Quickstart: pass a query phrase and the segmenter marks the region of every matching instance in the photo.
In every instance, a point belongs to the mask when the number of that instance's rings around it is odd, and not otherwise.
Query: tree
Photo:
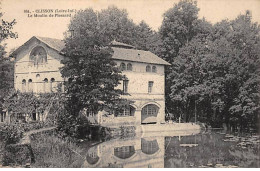
[[[6,95],[7,95],[9,90],[13,87],[13,63],[6,57],[5,44],[4,45],[0,44],[0,109],[2,106],[3,100]],[[1,24],[0,25],[0,43],[3,43],[3,41],[9,38],[17,38],[17,34],[12,31],[13,27],[16,23],[16,21],[14,20],[10,22],[5,21],[1,19],[2,17],[2,13],[0,13]]]
[[[259,83],[260,79],[259,66],[259,40],[260,29],[258,23],[252,23],[250,16],[244,15],[240,15],[235,20],[229,21],[225,20],[216,24],[210,29],[207,24],[200,25],[205,30],[210,30],[203,34],[198,34],[192,38],[189,42],[179,49],[179,54],[174,60],[171,71],[168,78],[171,82],[171,92],[170,97],[174,107],[174,111],[184,114],[186,121],[189,121],[189,117],[197,113],[199,119],[203,119],[215,126],[220,126],[225,123],[229,126],[244,128],[255,127],[259,119]]]
[[[114,111],[121,110],[124,106],[130,103],[126,100],[122,99],[121,96],[124,93],[119,89],[117,87],[124,78],[116,64],[112,58],[113,51],[107,44],[116,37],[121,40],[128,40],[128,35],[124,35],[124,28],[120,31],[117,30],[122,28],[108,21],[110,18],[114,16],[114,12],[121,12],[116,10],[111,12],[111,16],[106,13],[111,11],[110,7],[107,11],[102,11],[100,15],[99,15],[91,9],[87,9],[76,14],[69,25],[69,29],[74,30],[74,36],[66,38],[65,43],[66,43],[65,48],[63,51],[65,55],[65,60],[63,61],[64,67],[60,70],[63,77],[68,79],[66,86],[66,92],[68,100],[65,106],[68,116],[63,116],[62,124],[60,124],[61,130],[68,124],[67,134],[73,134],[68,131],[71,125],[77,125],[80,112],[85,108],[89,112],[96,114],[100,111],[104,110],[112,114]],[[123,13],[119,19],[124,18],[121,20],[125,21],[124,11],[120,11]],[[116,29],[119,34],[114,34]],[[119,22],[117,19],[115,23]]]
[[[136,26],[135,35],[136,38],[135,43],[136,44],[135,46],[139,49],[152,51],[150,52],[156,52],[158,47],[159,47],[160,42],[161,38],[160,40],[158,33],[152,30],[147,23],[144,22],[146,21],[142,21]]]
[[[129,20],[128,14],[126,10],[121,10],[114,6],[109,6],[108,8],[101,11],[102,12],[97,13],[97,17],[100,39],[103,39],[103,42],[106,44],[110,43],[113,39],[114,40],[135,46],[136,44],[135,42],[136,26],[130,18]]]
[[[160,50],[158,54],[164,59],[168,62],[172,64],[172,66],[166,68],[166,85],[165,89],[166,97],[166,106],[169,112],[176,113],[176,104],[172,101],[172,97],[170,97],[172,86],[174,86],[173,76],[176,71],[174,67],[177,65],[175,59],[181,63],[181,59],[177,59],[175,58],[180,58],[180,49],[186,46],[190,46],[196,42],[189,43],[195,38],[199,40],[199,41],[206,42],[207,38],[211,31],[212,25],[203,19],[198,19],[198,15],[199,9],[196,1],[187,0],[183,0],[176,4],[171,8],[165,12],[163,22],[160,28],[159,32],[162,42],[160,46]],[[190,103],[194,104],[194,102],[186,102]],[[183,64],[187,62],[182,61]],[[187,111],[183,113],[187,113]]]
[[[178,55],[179,51],[180,48],[191,40],[200,30],[197,30],[197,26],[199,22],[198,18],[198,14],[199,8],[197,7],[197,3],[195,0],[194,2],[190,0],[183,0],[176,4],[175,4],[173,8],[171,8],[167,11],[164,13],[164,17],[162,25],[160,28],[159,32],[162,36],[163,48],[162,54],[164,59],[169,62],[172,63],[174,58]]]

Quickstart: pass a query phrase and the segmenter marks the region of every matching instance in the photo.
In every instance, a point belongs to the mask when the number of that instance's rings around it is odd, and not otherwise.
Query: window
[[[85,112],[88,118],[89,117],[93,117],[98,113],[94,111],[96,110],[92,109],[89,108],[85,110]]]
[[[148,104],[150,105],[147,105],[143,108],[141,112],[143,116],[144,115],[153,116],[157,116],[159,109],[156,105],[152,104]]]
[[[127,65],[127,70],[132,71],[132,65],[133,64],[129,63]]]
[[[154,82],[153,81],[149,81],[148,84],[148,93],[152,93],[153,84]]]
[[[28,82],[28,91],[31,92],[33,91],[33,88],[32,79],[29,79]]]
[[[36,121],[37,117],[36,112],[33,112],[32,115],[32,120]]]
[[[22,92],[26,92],[26,80],[24,78],[22,81]]]
[[[123,80],[123,93],[128,93],[128,86],[129,80]]]
[[[152,66],[148,65],[146,67],[146,72],[151,72],[151,67]]]
[[[0,111],[0,122],[4,122],[6,117],[6,112]]]
[[[40,74],[37,74],[36,77],[36,78],[39,82],[40,76]]]
[[[43,90],[45,93],[49,91],[47,91],[48,83],[48,79],[46,78],[44,79]]]
[[[24,114],[20,113],[17,113],[17,118],[16,118],[18,122],[25,122],[26,119]]]
[[[118,112],[117,115],[118,116],[134,116],[135,110],[135,108],[129,105],[130,106],[126,106],[123,110],[122,108],[122,111]]]
[[[47,62],[47,54],[44,48],[40,46],[38,46],[36,47],[32,50],[29,58],[32,64],[33,63],[35,65],[43,64]]]
[[[54,85],[55,83],[55,79],[53,78],[51,78],[50,83],[50,91],[53,92],[54,91],[54,87],[56,87]]]
[[[152,68],[152,72],[156,73],[157,71],[157,70],[156,66],[153,66]]]
[[[121,71],[122,71],[126,70],[126,66],[125,63],[121,63],[120,67]]]

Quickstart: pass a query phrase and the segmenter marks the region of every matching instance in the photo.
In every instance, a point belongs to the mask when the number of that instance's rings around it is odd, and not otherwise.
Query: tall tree
[[[259,120],[259,85],[260,77],[259,68],[260,64],[259,57],[259,32],[260,34],[259,24],[251,22],[251,17],[247,15],[240,15],[235,20],[229,21],[225,20],[215,25],[208,34],[197,34],[190,42],[179,49],[179,55],[175,58],[172,66],[172,70],[168,77],[171,82],[171,92],[170,96],[176,112],[185,114],[186,121],[189,121],[189,117],[193,116],[197,113],[199,119],[207,118],[205,119],[214,126],[219,126],[223,123],[243,128],[251,126],[256,127]],[[207,28],[207,24],[203,24],[202,27]]]
[[[113,51],[107,44],[116,37],[121,40],[127,40],[127,37],[124,39],[123,30],[121,35],[112,34],[114,31],[111,25],[107,26],[106,24],[111,24],[98,15],[91,9],[87,9],[76,14],[69,25],[69,29],[74,30],[74,36],[66,38],[65,43],[66,43],[65,48],[63,51],[65,55],[64,66],[61,70],[62,76],[69,79],[66,86],[66,92],[68,96],[68,102],[66,106],[68,114],[68,119],[63,121],[71,124],[71,118],[77,118],[81,110],[87,108],[88,112],[96,113],[103,110],[110,112],[116,111],[122,109],[122,106],[127,105],[128,101],[121,99],[120,95],[122,95],[123,91],[117,88],[117,87],[124,78],[116,64],[112,58]],[[105,11],[101,11],[102,15],[104,15]],[[63,127],[64,123],[59,126]],[[110,18],[107,14],[106,17]]]
[[[128,14],[126,10],[121,10],[114,6],[110,6],[106,9],[100,11],[102,12],[97,12],[99,33],[105,43],[109,43],[113,40],[133,45],[135,45],[135,41],[134,37],[135,37],[136,26],[130,18],[129,20]]]
[[[13,27],[15,24],[16,23],[15,20],[14,20],[10,22],[4,21],[2,18],[2,13],[0,13],[0,20],[1,18],[0,27],[0,107],[2,107],[3,100],[6,95],[7,95],[9,90],[13,87],[13,64],[10,60],[10,59],[6,57],[6,53],[5,49],[6,45],[2,43],[4,42],[3,41],[9,38],[16,38],[17,36],[17,34],[12,31]]]
[[[180,54],[180,48],[184,47],[190,43],[192,39],[196,38],[202,41],[206,41],[207,37],[211,31],[211,25],[204,19],[198,19],[198,15],[199,9],[196,1],[188,0],[182,0],[167,11],[165,12],[163,22],[160,28],[159,32],[162,42],[160,48],[159,55],[168,62],[172,64],[172,66],[166,68],[166,86],[165,90],[166,94],[166,108],[170,113],[174,113],[175,104],[173,104],[170,96],[171,92],[171,86],[173,86],[172,78],[174,80],[172,73],[174,73],[175,58],[177,58]]]
[[[135,46],[139,49],[152,51],[150,52],[156,52],[158,47],[159,47],[160,41],[161,39],[159,37],[158,33],[157,33],[151,29],[147,23],[144,22],[146,21],[142,21],[136,26],[135,33]]]
[[[169,10],[164,13],[164,17],[162,25],[159,31],[162,37],[163,45],[163,49],[162,54],[164,59],[171,63],[172,63],[174,58],[178,55],[179,51],[180,48],[191,40],[199,31],[200,30],[197,30],[198,21],[198,16],[199,8],[197,7],[197,3],[196,1],[188,0],[183,0],[178,3],[174,5],[174,7],[169,9]]]

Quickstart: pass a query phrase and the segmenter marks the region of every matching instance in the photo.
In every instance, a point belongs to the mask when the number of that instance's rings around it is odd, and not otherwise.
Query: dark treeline
[[[245,15],[239,15],[235,20],[224,20],[213,25],[204,19],[198,19],[198,10],[196,2],[188,1],[181,1],[165,13],[163,22],[159,32],[162,43],[160,50],[159,55],[172,64],[166,71],[167,76],[166,83],[166,105],[169,111],[175,115],[180,116],[187,122],[195,119],[195,114],[198,121],[206,122],[214,127],[221,127],[224,123],[228,126],[243,128],[256,127],[259,122],[259,83],[260,79],[259,70],[260,62],[259,54],[260,41],[259,37],[260,29],[258,24],[251,21],[251,15],[250,11],[245,11]]]

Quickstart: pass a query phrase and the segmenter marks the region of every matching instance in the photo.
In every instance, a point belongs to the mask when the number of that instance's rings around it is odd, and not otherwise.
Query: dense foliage
[[[5,44],[3,44],[3,41],[9,38],[17,38],[17,34],[12,31],[13,27],[16,23],[16,21],[14,20],[10,22],[2,20],[2,13],[0,12],[0,56],[0,111],[1,109],[3,101],[3,98],[7,95],[9,90],[13,87],[13,62],[11,62],[9,58],[6,57]]]
[[[168,69],[167,76],[168,91],[170,91],[167,98],[167,108],[173,113],[181,115],[185,123],[196,117],[200,121],[207,122],[214,126],[220,127],[224,122],[228,126],[251,127],[255,127],[259,120],[259,85],[260,77],[259,68],[260,64],[259,57],[259,37],[260,29],[258,24],[252,22],[248,10],[245,15],[239,15],[236,19],[231,21],[225,20],[218,23],[213,26],[204,19],[200,20],[197,15],[199,10],[196,5],[196,2],[188,1],[181,1],[165,13],[164,21],[160,30],[164,49],[162,56],[173,65]]]
[[[28,92],[29,93],[21,93],[13,90],[9,94],[5,99],[4,104],[3,102],[3,107],[8,110],[8,114],[9,114],[13,122],[17,121],[22,122],[20,121],[25,121],[26,117],[31,120],[33,120],[33,113],[36,113],[38,116],[37,121],[44,120],[43,117],[45,117],[45,122],[48,122],[53,124],[57,121],[58,113],[62,110],[63,110],[64,97],[61,92],[53,93],[45,93],[36,95],[32,93]]]

